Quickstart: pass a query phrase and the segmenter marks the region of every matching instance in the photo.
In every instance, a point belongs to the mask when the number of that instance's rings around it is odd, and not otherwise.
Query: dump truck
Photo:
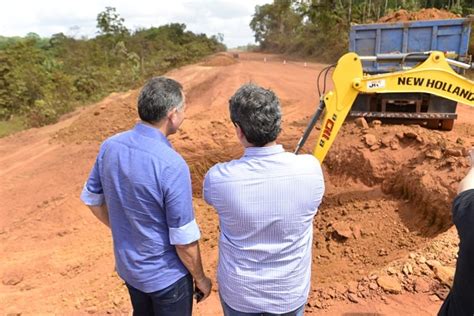
[[[452,61],[468,64],[472,62],[471,57],[468,53],[471,23],[474,19],[472,15],[466,18],[439,20],[401,22],[392,23],[355,25],[350,28],[349,50],[360,56],[373,56],[373,58],[362,59],[363,72],[368,75],[375,75],[407,70],[412,68],[420,62],[424,60],[430,51],[439,51]],[[349,116],[356,117],[365,117],[369,119],[381,119],[419,123],[429,128],[445,130],[451,130],[457,117],[456,110],[457,102],[439,95],[426,93],[421,91],[419,92],[386,92],[382,94],[374,93],[360,93],[352,106]],[[462,76],[465,72],[465,68],[452,64],[453,70]],[[433,80],[433,85],[443,85]],[[447,89],[449,85],[441,88]]]

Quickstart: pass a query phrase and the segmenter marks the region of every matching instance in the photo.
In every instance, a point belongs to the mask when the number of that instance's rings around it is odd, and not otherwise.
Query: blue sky
[[[59,0],[12,0],[8,1],[4,0],[0,6],[0,35],[7,36],[23,36],[30,32],[34,32],[43,37],[48,37],[53,34],[61,32],[67,35],[78,37],[84,36],[93,37],[96,33],[96,18],[98,13],[102,11],[108,6],[116,8],[118,13],[124,18],[126,27],[133,30],[139,27],[146,27],[157,26],[173,22],[185,23],[188,30],[199,33],[205,33],[209,35],[224,34],[224,42],[230,48],[255,42],[249,25],[255,6],[273,2],[269,0],[173,0],[169,1],[157,0],[153,1],[137,0],[107,0],[81,0],[77,1]]]

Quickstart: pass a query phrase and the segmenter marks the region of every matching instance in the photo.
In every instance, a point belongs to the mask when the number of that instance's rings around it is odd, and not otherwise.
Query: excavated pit
[[[313,276],[315,283],[321,286],[347,282],[358,279],[380,269],[389,263],[402,257],[422,246],[429,238],[422,235],[417,228],[412,227],[413,231],[407,226],[402,211],[410,207],[409,203],[397,199],[382,192],[379,186],[370,188],[354,182],[351,186],[341,188],[327,194],[314,223]]]

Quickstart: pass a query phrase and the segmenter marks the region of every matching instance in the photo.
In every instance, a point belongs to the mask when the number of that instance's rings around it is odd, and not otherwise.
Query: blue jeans
[[[173,284],[164,289],[150,293],[145,293],[133,287],[126,283],[127,288],[128,288],[133,308],[133,316],[188,316],[192,315],[193,295],[193,280],[190,273]]]
[[[305,304],[304,304],[299,308],[293,311],[287,313],[281,314],[275,314],[263,312],[255,313],[248,313],[237,311],[233,309],[225,303],[221,296],[220,299],[222,307],[224,314],[224,316],[303,316],[304,312]]]

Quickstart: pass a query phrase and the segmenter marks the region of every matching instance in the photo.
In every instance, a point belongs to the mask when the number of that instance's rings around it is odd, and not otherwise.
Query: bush
[[[28,121],[28,125],[32,127],[39,127],[56,122],[58,116],[57,112],[52,105],[47,103],[43,100],[36,100],[34,105],[28,113],[27,116]]]

